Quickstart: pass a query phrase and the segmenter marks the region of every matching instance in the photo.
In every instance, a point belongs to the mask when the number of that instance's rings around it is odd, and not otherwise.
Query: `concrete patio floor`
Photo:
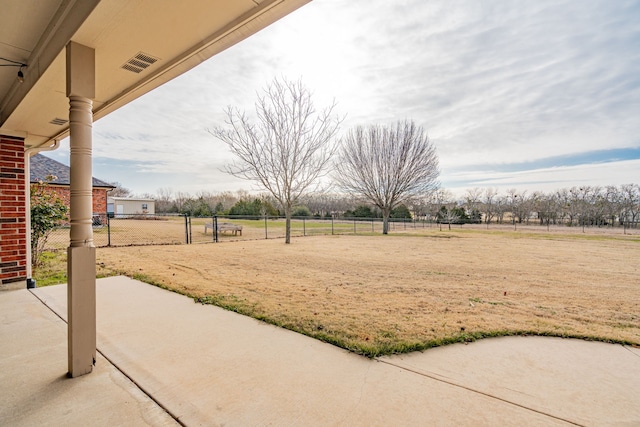
[[[513,337],[482,340],[468,345],[454,345],[411,354],[368,359],[313,339],[211,306],[203,306],[186,297],[123,277],[98,279],[97,294],[98,359],[93,373],[74,379],[66,379],[66,285],[0,292],[0,426],[66,425],[95,425],[279,426],[528,425],[601,425],[640,426],[640,348],[568,339],[533,337]]]

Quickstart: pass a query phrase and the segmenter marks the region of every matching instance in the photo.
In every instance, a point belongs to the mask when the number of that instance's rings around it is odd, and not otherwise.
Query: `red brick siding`
[[[26,280],[27,251],[26,232],[26,207],[25,184],[24,141],[19,138],[0,136],[0,285]]]
[[[93,215],[101,215],[102,219],[106,221],[107,203],[107,189],[101,188],[93,188],[92,194],[93,204]],[[64,186],[50,185],[51,190],[55,192],[65,203],[69,208],[70,204],[70,186]]]
[[[93,188],[93,214],[106,214],[107,210],[107,189],[101,189]]]
[[[49,185],[49,188],[59,196],[64,202],[67,207],[71,206],[70,205],[70,188],[67,186],[59,186]]]

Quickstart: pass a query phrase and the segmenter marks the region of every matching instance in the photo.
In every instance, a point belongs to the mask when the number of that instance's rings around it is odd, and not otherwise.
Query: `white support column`
[[[91,372],[95,363],[96,351],[96,281],[95,248],[93,242],[92,217],[92,100],[95,96],[95,53],[93,49],[71,41],[67,46],[67,95],[70,101],[69,123],[70,127],[70,243],[68,250],[68,373],[71,377],[83,375]]]

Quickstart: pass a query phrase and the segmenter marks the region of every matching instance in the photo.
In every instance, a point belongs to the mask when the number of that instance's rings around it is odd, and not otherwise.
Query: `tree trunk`
[[[383,218],[383,234],[388,234],[389,228],[389,224],[390,210],[388,209],[384,209],[382,210]]]
[[[292,208],[288,205],[285,209],[286,224],[285,227],[285,244],[290,244],[291,234],[291,218]]]

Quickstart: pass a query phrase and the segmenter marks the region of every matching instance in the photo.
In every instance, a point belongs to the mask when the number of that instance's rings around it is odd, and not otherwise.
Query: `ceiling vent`
[[[140,73],[151,65],[158,61],[158,59],[148,54],[141,52],[139,52],[132,58],[122,65],[121,68],[136,73]]]
[[[68,123],[68,120],[60,118],[55,118],[49,122],[51,124],[60,126],[64,125]]]

